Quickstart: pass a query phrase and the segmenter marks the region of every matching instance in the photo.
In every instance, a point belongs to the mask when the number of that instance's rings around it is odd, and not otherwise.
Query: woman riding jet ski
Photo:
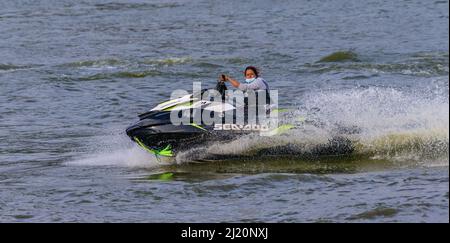
[[[267,82],[259,76],[258,70],[254,67],[250,66],[244,70],[245,83],[241,83],[226,75],[221,75],[214,92],[220,95],[219,99],[210,98],[209,94],[210,90],[203,90],[161,103],[148,112],[139,115],[139,121],[126,129],[127,135],[145,150],[158,156],[173,157],[175,153],[206,145],[211,142],[224,142],[231,141],[243,135],[255,134],[265,136],[271,136],[280,134],[302,125],[305,120],[296,118],[293,124],[278,124],[278,115],[282,112],[286,113],[286,109],[278,109],[272,100],[278,97],[269,97],[269,88]],[[236,104],[236,99],[232,99],[224,82],[228,82],[238,89],[235,93],[244,93],[243,104]],[[339,149],[335,151],[351,152],[352,146],[338,141],[339,146],[344,145],[343,149]],[[211,115],[215,120],[207,122]],[[320,149],[328,153],[327,146],[325,150]],[[334,147],[330,152],[334,153]]]
[[[234,79],[226,75],[222,74],[219,80],[223,82],[229,82],[236,88],[240,90],[245,92],[252,91],[256,91],[256,96],[258,93],[265,92],[266,101],[266,106],[270,106],[270,97],[269,86],[267,82],[259,76],[259,72],[257,68],[253,66],[248,66],[244,71],[245,83],[241,83]],[[248,104],[243,107],[248,108]]]
[[[203,97],[208,90],[201,90],[202,99],[198,99],[196,94],[192,94],[186,95],[179,98],[162,103],[146,113],[139,115],[139,121],[135,124],[127,128],[126,132],[129,137],[144,149],[158,156],[174,156],[176,152],[184,150],[213,141],[228,141],[240,135],[258,132],[269,132],[268,125],[261,124],[261,116],[268,116],[270,109],[270,105],[269,88],[267,82],[259,76],[258,70],[252,66],[245,68],[244,75],[246,79],[245,83],[241,83],[225,75],[221,75],[215,90],[221,95],[222,99],[220,101],[212,100]],[[227,88],[224,82],[229,82],[235,87],[250,94],[254,91],[256,98],[256,103],[249,103],[250,98],[244,97],[243,113],[243,117],[238,114],[239,105],[233,105],[227,102]],[[216,122],[212,124],[205,124],[203,120],[199,123],[192,118],[193,114],[205,112],[211,112],[220,117],[220,122]],[[186,111],[189,111],[188,123],[176,124],[173,123],[174,113],[183,118]],[[256,122],[250,120],[249,112],[249,107],[256,107],[257,114]],[[265,102],[258,102],[258,93],[263,97],[265,96]],[[225,114],[230,114],[230,111],[233,115],[231,121],[226,119]],[[262,107],[263,105],[264,109],[257,109]]]
[[[269,87],[266,81],[260,77],[259,78],[259,73],[256,67],[251,66],[247,66],[244,72],[245,80],[246,84],[242,84],[236,80],[231,78],[231,77],[224,75],[223,74],[220,78],[221,81],[227,81],[231,83],[234,87],[239,89],[243,91],[252,90],[269,90]]]

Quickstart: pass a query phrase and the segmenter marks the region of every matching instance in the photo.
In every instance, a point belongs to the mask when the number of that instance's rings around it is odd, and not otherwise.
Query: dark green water
[[[0,6],[0,222],[337,222],[448,222],[449,64],[449,36],[448,1],[256,1],[116,1],[1,1]],[[242,80],[241,73],[247,64],[260,67],[264,78],[279,92],[280,105],[294,109],[300,114],[313,107],[321,108],[316,116],[327,124],[321,129],[312,128],[271,139],[243,137],[227,144],[213,144],[178,155],[175,163],[165,163],[157,160],[131,142],[124,133],[125,128],[136,120],[138,114],[169,98],[172,90],[182,88],[190,90],[193,81],[213,85],[218,74],[224,72]],[[351,138],[357,143],[354,155],[312,158],[287,153],[283,156],[259,156],[257,151],[293,143],[300,152],[329,140],[335,123],[360,127],[361,132]],[[222,156],[223,160],[198,163],[189,162],[194,157],[207,158],[211,155]]]

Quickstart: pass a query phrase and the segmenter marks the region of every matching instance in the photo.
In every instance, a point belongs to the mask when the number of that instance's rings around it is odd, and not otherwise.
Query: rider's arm
[[[241,85],[240,82],[239,82],[236,80],[228,76],[226,76],[226,81],[230,82],[231,83],[233,87],[237,88]]]

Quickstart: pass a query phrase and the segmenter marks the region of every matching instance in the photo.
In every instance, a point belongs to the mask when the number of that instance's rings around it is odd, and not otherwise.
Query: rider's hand
[[[219,77],[219,80],[224,82],[228,81],[228,76],[223,74],[222,73]]]

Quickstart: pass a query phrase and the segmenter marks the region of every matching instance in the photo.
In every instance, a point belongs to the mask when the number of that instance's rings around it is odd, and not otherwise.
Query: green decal
[[[172,106],[171,106],[167,108],[163,109],[163,111],[170,111],[177,107],[184,106],[189,107],[194,103],[191,101],[187,101],[189,102],[186,102]]]
[[[294,125],[286,124],[284,125],[283,125],[273,130],[275,131],[272,131],[276,134],[281,134],[286,132],[292,128],[294,128]]]
[[[205,131],[208,131],[206,129],[194,123],[191,123],[190,125]]]
[[[164,149],[159,150],[150,148],[144,144],[141,140],[136,137],[134,137],[134,139],[138,144],[140,146],[147,151],[156,155],[157,156],[161,156],[172,157],[173,155],[171,148],[171,145],[167,145]]]
[[[168,145],[162,150],[157,151],[157,155],[167,156],[168,157],[172,157],[173,155],[171,148],[171,145]]]

